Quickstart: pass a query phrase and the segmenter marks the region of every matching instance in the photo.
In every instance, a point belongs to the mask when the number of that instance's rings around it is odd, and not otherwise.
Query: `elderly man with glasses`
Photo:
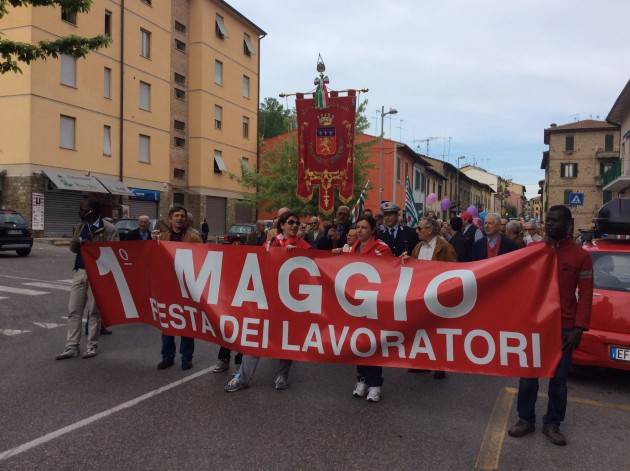
[[[316,216],[310,217],[310,219],[304,239],[307,242],[312,246],[310,247],[316,248],[319,242],[325,235],[324,231],[320,228],[320,219]]]

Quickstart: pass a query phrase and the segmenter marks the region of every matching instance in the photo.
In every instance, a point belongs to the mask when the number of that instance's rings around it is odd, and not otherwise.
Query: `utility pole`
[[[456,181],[457,207],[457,214],[461,213],[460,202],[460,185],[459,183],[461,170],[460,172],[460,160],[465,159],[465,156],[460,156],[458,157],[457,158],[457,176]]]
[[[381,130],[380,139],[381,143],[380,154],[380,174],[379,203],[383,201],[384,191],[384,142],[384,116],[389,115],[397,114],[399,112],[395,109],[390,107],[389,111],[385,112],[385,108],[383,105],[380,112],[381,122]]]

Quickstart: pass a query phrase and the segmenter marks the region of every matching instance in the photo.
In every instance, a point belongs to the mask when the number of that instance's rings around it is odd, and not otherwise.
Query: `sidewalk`
[[[34,238],[34,242],[36,243],[40,243],[49,244],[57,246],[69,246],[70,244],[70,238],[54,238],[50,237],[52,238]]]

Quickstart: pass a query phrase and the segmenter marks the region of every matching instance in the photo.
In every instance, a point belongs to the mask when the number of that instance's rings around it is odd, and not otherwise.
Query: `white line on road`
[[[59,327],[66,325],[64,324],[53,323],[43,322],[33,322],[33,324],[39,327],[47,329],[51,329]]]
[[[17,276],[0,274],[0,277],[12,279],[24,280],[31,281],[50,282],[54,282],[54,280],[38,279],[39,278],[25,277]],[[70,282],[73,280],[58,280],[56,281],[63,282]]]
[[[8,299],[6,298],[8,297],[4,297],[0,296],[0,300]]]
[[[27,286],[31,286],[35,287],[44,288],[54,289],[66,291],[70,291],[71,287],[66,285],[44,282],[29,282],[27,283],[23,283],[23,285]]]
[[[73,281],[73,279],[64,279],[60,280],[56,280],[58,281],[56,282],[65,283],[71,284]]]
[[[4,329],[0,329],[0,334],[2,334],[8,336],[14,336],[22,334],[32,332],[29,330],[24,330]]]
[[[169,390],[193,380],[210,372],[213,367],[208,367],[198,372],[156,389],[106,410],[47,434],[26,443],[0,453],[0,462],[37,447],[69,433],[91,424],[118,412],[135,406],[149,399]]]
[[[4,286],[0,285],[0,292],[6,292],[12,294],[18,294],[32,296],[42,295],[49,294],[48,292],[34,290]]]

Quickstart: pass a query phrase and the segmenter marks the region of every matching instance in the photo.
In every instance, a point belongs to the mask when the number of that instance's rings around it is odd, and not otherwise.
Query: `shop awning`
[[[116,195],[129,196],[133,196],[134,194],[125,184],[120,181],[116,179],[111,177],[107,177],[98,176],[96,177],[104,187],[112,194]]]
[[[89,176],[78,174],[48,170],[42,170],[46,175],[54,184],[58,189],[62,190],[99,193],[110,193],[94,176]]]

